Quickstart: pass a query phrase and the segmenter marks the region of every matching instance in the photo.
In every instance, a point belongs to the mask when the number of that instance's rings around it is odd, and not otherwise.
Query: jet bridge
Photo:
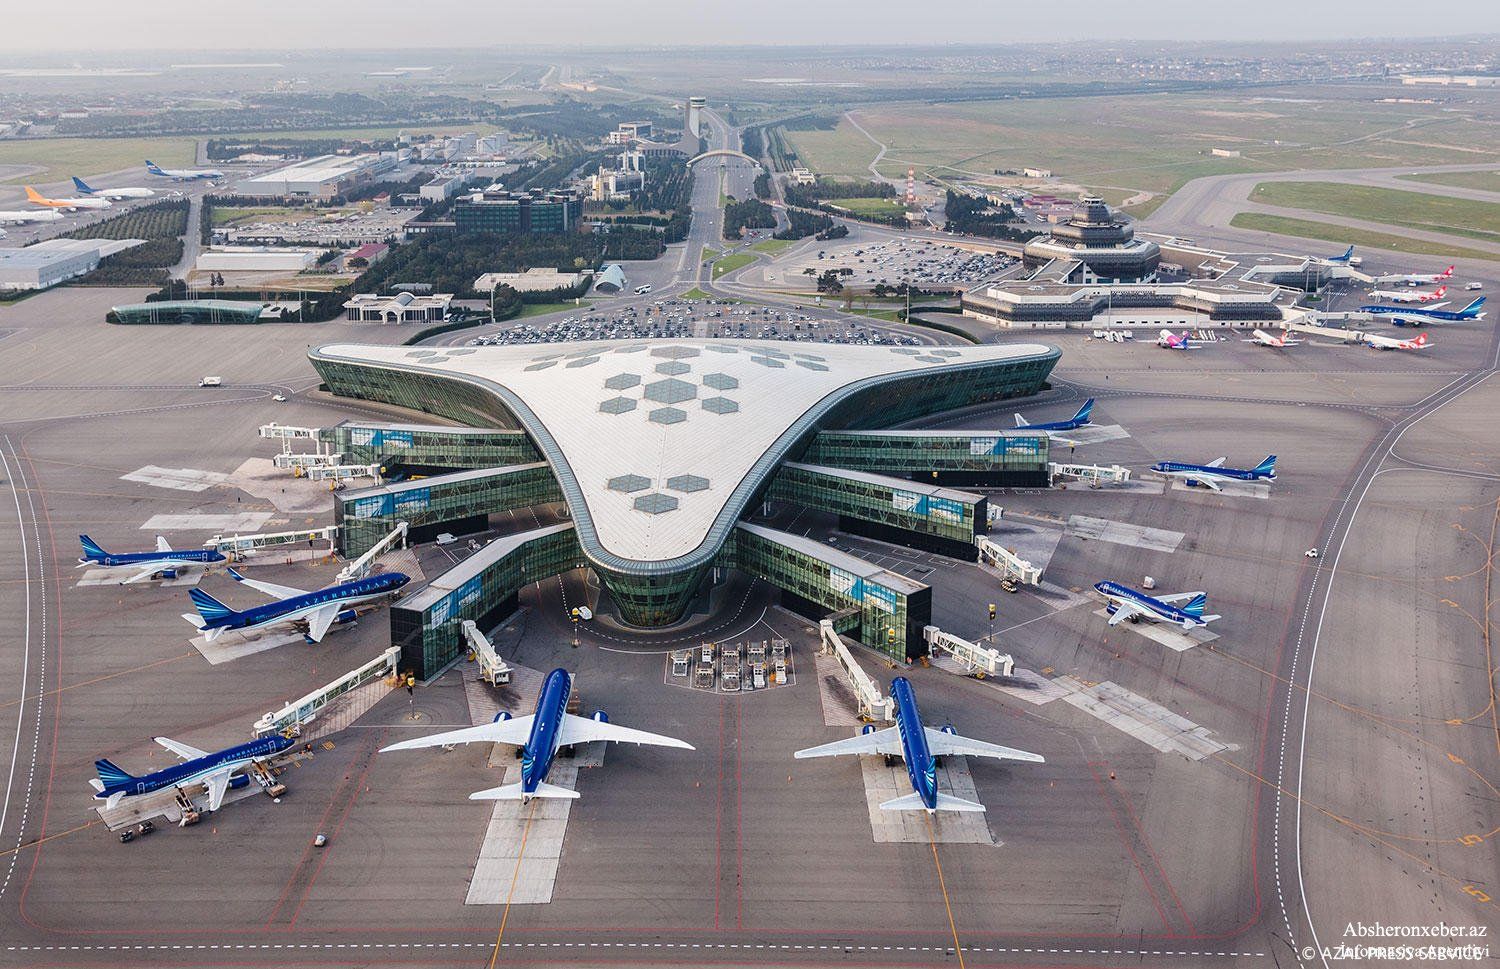
[[[929,625],[924,627],[923,638],[932,650],[947,653],[969,674],[979,677],[987,675],[999,675],[1007,677],[1013,675],[1014,665],[1013,658],[990,647],[981,646],[945,632],[935,626]]]
[[[320,688],[311,692],[275,711],[269,712],[256,721],[253,730],[257,737],[275,733],[293,735],[315,719],[332,701],[366,684],[395,674],[400,656],[400,648],[393,646],[385,650],[381,655]]]
[[[977,536],[976,539],[981,563],[1002,571],[1002,578],[1012,578],[1020,582],[1034,586],[1039,586],[1042,578],[1042,569],[1034,566],[1028,561],[1021,559],[1014,553],[985,536]]]
[[[881,694],[878,683],[862,670],[845,643],[835,630],[832,620],[824,619],[820,621],[820,634],[823,648],[836,658],[853,690],[858,706],[860,719],[894,721],[894,703],[892,699]]]
[[[1108,466],[1059,463],[1048,464],[1049,482],[1054,482],[1059,478],[1071,478],[1084,481],[1092,487],[1098,487],[1103,484],[1123,484],[1129,482],[1132,473],[1129,469],[1117,464]]]
[[[369,465],[314,465],[299,469],[299,477],[302,473],[311,480],[318,481],[330,480],[337,481],[366,477],[379,481],[380,464]]]
[[[461,624],[462,634],[472,650],[479,665],[482,678],[493,687],[511,683],[513,669],[496,653],[491,642],[478,628],[474,620],[464,620]]]
[[[318,440],[320,435],[320,429],[313,428],[279,425],[273,422],[269,424],[260,426],[258,433],[262,439],[279,439],[289,441],[293,439],[303,439]]]
[[[388,550],[399,540],[404,549],[409,524],[405,521],[399,521],[393,530],[364,553],[345,567],[338,575],[336,581],[340,583],[352,581],[367,575],[376,558]]]
[[[305,541],[322,540],[333,541],[337,531],[337,526],[329,526],[321,528],[307,529],[282,532],[232,536],[216,535],[204,543],[204,548],[211,548],[227,554],[232,553],[241,555],[252,550],[301,543]]]
[[[340,464],[343,455],[339,453],[294,453],[286,451],[273,457],[273,465],[279,469],[296,471],[300,469],[304,470],[313,467],[335,466]]]

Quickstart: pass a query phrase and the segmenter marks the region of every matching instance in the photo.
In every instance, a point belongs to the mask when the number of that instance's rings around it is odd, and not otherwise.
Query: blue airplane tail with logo
[[[1354,245],[1350,245],[1342,255],[1336,257],[1332,257],[1329,261],[1336,262],[1348,262],[1352,257],[1355,249]]]
[[[1272,454],[1267,456],[1263,461],[1251,471],[1258,476],[1274,477],[1275,471],[1276,455]]]
[[[1072,420],[1081,424],[1089,420],[1095,401],[1093,398],[1088,398],[1077,412]]]
[[[148,172],[155,175],[164,175],[165,173],[154,163],[148,159],[144,162]]]
[[[79,535],[82,550],[86,558],[103,558],[108,554],[87,535]]]
[[[235,615],[235,611],[209,594],[197,588],[193,588],[189,592],[191,598],[206,627],[218,625]]]
[[[1195,618],[1201,619],[1204,614],[1206,606],[1206,594],[1200,592],[1185,604],[1181,608],[1183,612]]]
[[[1476,317],[1480,308],[1486,303],[1486,297],[1481,296],[1459,311],[1459,315],[1471,318]]]
[[[106,788],[117,787],[135,779],[134,777],[107,759],[100,759],[95,761],[95,766],[99,781]]]
[[[77,190],[86,195],[93,195],[95,191],[77,176],[73,176],[72,180]]]

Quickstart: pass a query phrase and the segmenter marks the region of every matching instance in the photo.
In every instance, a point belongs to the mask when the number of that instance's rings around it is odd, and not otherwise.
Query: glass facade
[[[347,558],[357,558],[388,534],[400,520],[409,523],[408,541],[428,541],[445,531],[460,533],[485,530],[490,515],[550,502],[562,501],[561,491],[547,464],[540,462],[525,465],[465,471],[341,493],[335,501],[338,553]]]
[[[344,463],[367,465],[389,461],[404,468],[459,470],[529,464],[542,460],[540,454],[523,431],[513,430],[354,422],[345,422],[320,431],[319,440],[331,445],[332,450],[345,456]]]
[[[254,302],[209,299],[205,300],[162,301],[114,306],[112,310],[119,322],[125,324],[256,324],[261,322],[264,305]]]
[[[742,523],[736,527],[734,560],[738,570],[765,580],[798,599],[832,613],[846,613],[836,627],[847,624],[847,634],[900,662],[926,653],[922,630],[931,623],[931,588],[906,577],[874,567],[870,563],[800,536]]]
[[[518,591],[534,581],[586,566],[572,523],[566,523],[498,538],[415,593],[396,601],[390,608],[392,643],[401,649],[401,671],[415,674],[419,679],[429,680],[465,654],[466,648],[461,629],[462,620],[474,620],[483,630],[494,625],[515,609]]]
[[[894,530],[942,540],[943,552],[951,543],[952,551],[970,559],[976,557],[975,534],[986,530],[987,504],[985,496],[872,474],[788,462],[777,473],[767,494],[771,499],[799,504]]]
[[[952,433],[920,431],[824,431],[815,437],[803,457],[807,462],[876,473],[955,483],[984,484],[999,487],[1048,487],[1049,439],[1045,432],[1023,430],[985,433],[964,432]]]
[[[455,202],[452,211],[456,231],[463,233],[563,233],[577,229],[582,219],[582,198],[568,193],[488,193],[478,200],[460,198]]]

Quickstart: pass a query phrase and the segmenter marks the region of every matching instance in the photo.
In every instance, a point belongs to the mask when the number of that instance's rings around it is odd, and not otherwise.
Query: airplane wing
[[[149,565],[124,580],[121,584],[132,584],[148,580],[153,575],[162,570],[156,565]]]
[[[235,569],[231,568],[228,572],[232,578],[268,596],[278,599],[285,599],[306,594],[307,590],[304,590],[246,578]]]
[[[156,538],[156,550],[163,553],[173,551],[169,543],[164,536],[158,535]]]
[[[642,744],[693,750],[692,746],[681,740],[632,728],[569,714],[564,716],[560,731],[559,744],[565,746],[594,741],[601,741]]]
[[[225,768],[205,776],[204,781],[209,795],[209,811],[216,811],[221,807],[228,789],[233,769]]]
[[[1188,601],[1203,593],[1196,591],[1183,593],[1155,596],[1159,601],[1170,604],[1184,601]]]
[[[1221,487],[1211,476],[1205,476],[1203,477],[1194,477],[1191,479],[1217,492],[1223,491]]]
[[[822,745],[794,752],[794,758],[803,759],[849,755],[902,755],[902,750],[898,728],[895,726]]]
[[[154,737],[154,741],[183,760],[192,760],[202,757],[207,756],[208,752],[186,744],[178,742],[166,737]]]
[[[527,715],[522,717],[444,732],[393,744],[383,748],[381,752],[486,742],[524,745],[530,733],[534,716]]]
[[[1207,463],[1204,467],[1215,468],[1221,467],[1227,462],[1227,457],[1221,456],[1212,461]]]
[[[1116,600],[1116,609],[1107,622],[1109,626],[1115,626],[1135,616],[1150,616],[1149,611],[1130,600]]]
[[[1045,759],[1040,755],[987,742],[975,740],[929,727],[924,727],[930,751],[936,756],[955,755],[983,757],[1044,763]]]
[[[307,616],[309,627],[308,635],[315,643],[321,641],[341,611],[341,603],[333,602],[322,607]]]

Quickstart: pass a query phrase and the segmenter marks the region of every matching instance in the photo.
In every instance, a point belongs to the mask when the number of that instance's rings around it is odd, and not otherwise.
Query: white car
[[[1306,558],[1313,559],[1318,559],[1320,556],[1320,551],[1316,548],[1311,548],[1304,553]]]
[[[278,394],[273,396],[272,400],[276,402],[285,402],[288,398],[284,395]]]

